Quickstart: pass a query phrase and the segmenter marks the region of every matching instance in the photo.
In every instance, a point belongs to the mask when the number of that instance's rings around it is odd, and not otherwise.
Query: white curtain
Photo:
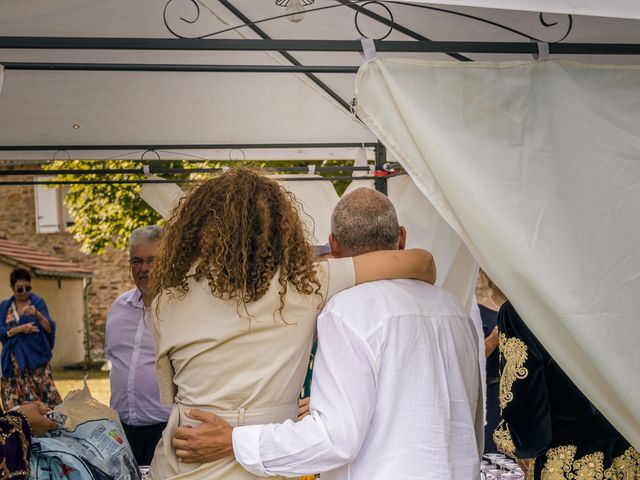
[[[635,447],[640,449],[640,66],[596,66],[550,61],[506,64],[423,62],[409,60],[377,59],[361,66],[356,83],[359,116],[405,167],[417,185],[443,217],[458,232],[477,260],[508,296],[529,326],[578,386]]]
[[[301,219],[311,236],[310,242],[315,245],[326,245],[329,241],[331,213],[339,200],[338,194],[330,181],[308,180],[295,180],[295,176],[290,176],[289,179],[283,179],[281,176],[275,178],[289,191],[294,194],[299,203],[298,209]],[[309,176],[320,177],[317,175],[304,175]]]

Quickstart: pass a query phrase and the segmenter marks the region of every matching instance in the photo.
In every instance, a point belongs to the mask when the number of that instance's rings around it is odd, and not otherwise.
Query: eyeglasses
[[[130,259],[129,262],[132,267],[139,268],[145,263],[149,266],[152,266],[155,260],[155,257],[149,257],[145,259],[146,258],[133,257],[135,258]]]
[[[20,286],[16,287],[16,292],[19,293],[30,292],[32,289],[33,288],[29,285],[25,286]]]

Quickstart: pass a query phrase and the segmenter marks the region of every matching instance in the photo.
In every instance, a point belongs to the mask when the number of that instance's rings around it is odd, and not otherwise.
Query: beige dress
[[[324,300],[355,283],[355,276],[352,258],[334,259],[317,264],[322,296],[299,294],[291,285],[285,298],[284,323],[278,313],[279,301],[277,276],[273,278],[268,292],[259,300],[247,305],[251,318],[239,315],[235,300],[223,300],[212,295],[206,280],[197,282],[192,275],[188,280],[189,291],[182,299],[170,299],[164,294],[158,297],[152,306],[157,355],[157,370],[161,399],[166,404],[174,405],[168,424],[156,448],[150,471],[153,480],[182,479],[202,479],[247,480],[257,478],[246,471],[232,458],[204,464],[179,463],[171,444],[172,437],[178,425],[199,423],[185,417],[184,411],[193,407],[216,413],[233,426],[280,422],[297,417],[297,401],[304,381],[316,326],[316,318]]]

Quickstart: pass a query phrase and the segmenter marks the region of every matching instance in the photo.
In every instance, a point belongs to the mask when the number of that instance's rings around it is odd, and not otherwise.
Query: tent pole
[[[243,149],[245,150],[258,149],[311,149],[334,148],[344,148],[375,147],[377,143],[371,142],[322,142],[314,143],[309,142],[305,143],[242,143],[226,144],[222,143],[214,144],[144,144],[84,145],[80,144],[72,145],[0,145],[0,151],[72,151],[95,150],[121,150],[125,151],[142,150],[231,150]]]
[[[151,50],[174,51],[279,51],[352,52],[360,52],[362,48],[361,41],[355,40],[271,39],[187,39],[143,38],[54,37],[0,36],[0,49],[60,49],[83,50]],[[522,54],[538,54],[537,44],[532,42],[414,41],[385,41],[375,41],[376,52],[405,53],[459,53]],[[640,55],[640,43],[549,43],[549,54],[602,55]]]

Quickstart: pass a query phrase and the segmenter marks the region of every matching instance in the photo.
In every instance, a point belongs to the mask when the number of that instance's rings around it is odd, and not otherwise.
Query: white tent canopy
[[[363,60],[358,52],[291,51],[290,55],[303,65],[353,66],[353,73],[315,74],[327,86],[324,90],[302,73],[196,73],[174,72],[17,70],[14,64],[27,62],[48,63],[187,64],[216,65],[292,65],[281,53],[262,51],[177,51],[155,50],[45,49],[46,42],[40,42],[39,48],[0,48],[0,63],[7,66],[0,98],[0,146],[141,146],[172,145],[160,153],[163,158],[178,158],[179,145],[338,143],[376,142],[373,134],[350,115],[348,105],[353,96],[355,69]],[[165,25],[186,38],[205,36],[209,39],[260,39],[260,35],[250,27],[228,29],[286,13],[271,0],[138,0],[58,0],[15,0],[0,2],[0,30],[2,37],[78,37],[99,48],[93,38],[166,39],[175,38]],[[409,40],[527,42],[527,36],[551,42],[561,39],[570,27],[568,15],[545,14],[542,24],[537,12],[436,5],[415,2],[413,6],[389,2],[385,4],[393,15],[394,29],[385,40]],[[309,7],[301,23],[291,23],[284,17],[255,24],[264,37],[294,40],[358,40],[355,17],[358,2],[347,6],[336,0],[319,0]],[[574,16],[566,42],[635,42],[640,21],[621,18]],[[232,158],[278,159],[289,158],[354,158],[356,149],[317,148],[253,149],[240,153],[222,149],[199,149],[187,151],[193,155],[226,160]],[[390,29],[383,22],[390,14],[378,5],[368,5],[365,10],[378,19],[359,13],[357,24],[363,34],[379,39]],[[69,153],[74,158],[140,157],[142,148],[89,149]],[[52,159],[56,148],[41,151],[0,151],[0,159]],[[582,2],[577,8],[575,2],[554,2],[556,12],[593,13],[597,2]],[[599,9],[602,14],[625,16],[627,2],[617,1]],[[440,53],[411,53],[398,55],[430,60],[445,60],[451,57]],[[471,60],[506,58],[498,55],[464,54]],[[597,57],[598,61],[633,61],[628,57]],[[484,6],[495,2],[466,2]],[[528,58],[524,55],[512,55],[508,58]]]

